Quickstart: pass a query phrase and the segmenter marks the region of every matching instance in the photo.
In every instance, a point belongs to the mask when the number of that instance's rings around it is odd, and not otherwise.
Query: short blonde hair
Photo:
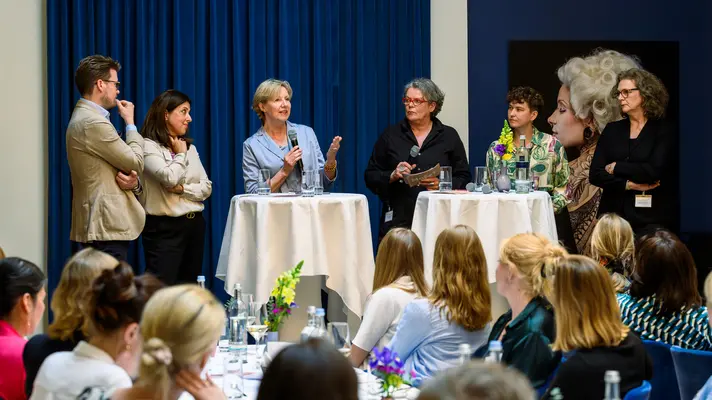
[[[77,330],[81,330],[84,336],[88,336],[85,327],[85,311],[81,307],[90,294],[90,290],[94,281],[103,271],[113,269],[119,265],[119,261],[110,255],[94,248],[85,248],[77,253],[68,260],[63,269],[59,283],[52,298],[51,307],[54,314],[54,322],[49,326],[48,333],[50,338],[65,341],[71,339]]]
[[[414,284],[415,290],[404,288],[408,292],[416,293],[422,297],[427,296],[428,290],[424,275],[424,265],[422,245],[417,235],[409,229],[401,228],[394,228],[387,233],[379,245],[375,263],[375,273],[373,285],[373,293],[381,288],[392,284],[401,277],[409,276]]]
[[[628,277],[632,269],[635,252],[633,231],[628,221],[613,213],[607,213],[602,216],[595,225],[591,238],[591,255],[593,259],[597,261],[616,262],[624,269],[624,278]],[[616,291],[621,291],[628,285],[619,276],[613,275],[614,284]]]
[[[433,267],[433,286],[429,298],[430,302],[442,312],[446,312],[446,317],[449,322],[455,322],[467,330],[472,331],[483,329],[492,319],[491,310],[491,297],[488,280],[486,259],[480,239],[476,233],[470,226],[458,225],[452,228],[446,229],[439,234],[435,244]]]
[[[635,58],[613,50],[599,49],[585,58],[575,57],[569,60],[557,70],[557,74],[561,83],[570,89],[570,103],[577,118],[584,121],[591,116],[600,134],[608,123],[622,119],[619,101],[610,96],[611,90],[617,83],[617,74],[632,68],[640,68],[639,63]]]
[[[0,246],[0,259],[2,259],[6,257],[6,256],[2,248]]]
[[[565,352],[577,349],[590,349],[598,347],[610,347],[619,345],[625,338],[629,332],[629,328],[621,322],[620,312],[612,282],[606,270],[591,259],[584,256],[573,255],[561,259],[553,269],[553,292],[550,298],[555,311],[556,339],[553,345],[553,349]]]
[[[204,356],[213,351],[224,327],[225,311],[219,301],[209,291],[193,284],[185,284],[159,290],[146,304],[139,327],[143,338],[143,352],[136,386],[147,388],[155,391],[157,398],[167,400],[173,379],[180,370],[200,363]]]
[[[504,241],[500,249],[500,262],[515,272],[520,278],[521,290],[527,295],[533,297],[544,296],[549,292],[548,281],[545,277],[547,271],[551,270],[559,259],[568,255],[565,249],[557,244],[552,243],[549,239],[540,234],[522,233],[514,236]]]
[[[277,95],[281,87],[283,87],[287,90],[289,98],[291,99],[293,92],[292,88],[288,81],[284,80],[279,80],[270,78],[262,82],[257,88],[253,97],[252,109],[255,111],[264,126],[265,120],[265,113],[260,109],[259,105],[265,103]]]

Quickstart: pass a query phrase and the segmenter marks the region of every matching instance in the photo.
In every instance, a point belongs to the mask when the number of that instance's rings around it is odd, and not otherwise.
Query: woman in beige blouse
[[[154,100],[147,114],[140,134],[145,138],[144,151],[144,192],[142,200],[146,213],[146,224],[142,235],[147,271],[155,274],[168,285],[184,282],[194,282],[197,276],[201,274],[204,248],[205,222],[202,213],[204,206],[203,202],[211,195],[212,185],[201,162],[196,148],[187,136],[188,126],[192,120],[190,115],[191,103],[188,96],[176,90],[167,90]]]

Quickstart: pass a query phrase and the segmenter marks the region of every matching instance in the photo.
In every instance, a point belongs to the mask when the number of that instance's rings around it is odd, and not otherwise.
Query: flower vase
[[[508,174],[508,168],[507,161],[503,160],[502,159],[496,183],[496,187],[498,191],[508,193],[511,189],[511,181]]]
[[[277,331],[273,332],[267,332],[265,340],[267,342],[275,342],[279,341],[279,332]]]

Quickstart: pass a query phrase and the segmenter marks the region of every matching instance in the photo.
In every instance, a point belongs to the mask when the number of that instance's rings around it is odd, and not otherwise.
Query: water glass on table
[[[475,169],[474,174],[475,192],[482,192],[483,185],[487,183],[487,171],[486,167],[482,166],[476,166]]]
[[[259,172],[258,179],[257,184],[258,182],[257,195],[269,195],[271,192],[270,183],[271,175],[271,171],[268,169],[260,169]]]
[[[348,323],[344,322],[332,322],[327,325],[328,338],[333,344],[337,350],[341,353],[346,357],[350,356],[351,347],[351,343],[350,334]]]
[[[305,170],[302,175],[302,197],[313,197],[315,194],[315,177],[318,172],[313,170]]]
[[[452,167],[446,166],[441,167],[439,182],[439,191],[444,192],[452,190]]]
[[[324,191],[323,185],[324,171],[323,169],[317,169],[314,184],[314,189],[315,195],[323,195]]]
[[[240,352],[234,353],[225,353],[223,359],[223,373],[222,388],[227,398],[231,400],[246,397],[245,391],[243,367],[243,360]]]

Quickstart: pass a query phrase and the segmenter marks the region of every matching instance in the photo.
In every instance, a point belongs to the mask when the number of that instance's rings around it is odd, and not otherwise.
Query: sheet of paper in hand
[[[437,165],[430,169],[426,171],[420,173],[414,174],[404,174],[403,177],[404,181],[411,187],[418,186],[423,179],[435,177],[439,177],[441,169],[439,163]]]

